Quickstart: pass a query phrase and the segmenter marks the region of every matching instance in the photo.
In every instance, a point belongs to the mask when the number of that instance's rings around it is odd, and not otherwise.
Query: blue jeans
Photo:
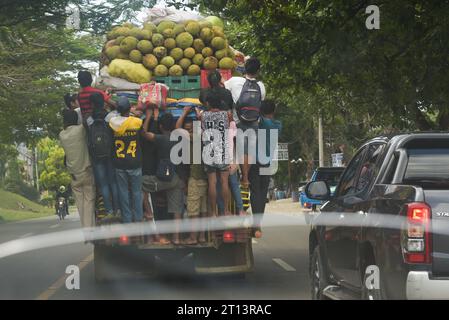
[[[93,169],[96,182],[103,197],[104,205],[106,210],[108,214],[115,212],[120,209],[119,200],[119,196],[117,183],[115,170],[112,165],[112,163],[109,159],[108,161],[104,161],[93,164]]]
[[[243,201],[241,197],[241,193],[239,180],[238,177],[237,172],[233,173],[235,174],[229,175],[229,181],[230,189],[233,199],[234,199],[237,211],[239,212],[243,210]],[[217,202],[218,212],[220,213],[224,213],[224,209],[225,207],[224,202],[221,196],[221,185],[219,177],[217,180]]]
[[[117,180],[118,184],[120,205],[122,213],[122,219],[123,223],[139,222],[143,221],[143,207],[142,184],[142,168],[128,170],[116,169]],[[134,221],[133,218],[133,210],[134,212]]]

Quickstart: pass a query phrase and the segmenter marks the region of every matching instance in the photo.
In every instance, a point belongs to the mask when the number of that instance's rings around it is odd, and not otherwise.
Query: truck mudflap
[[[254,261],[251,238],[243,242],[227,243],[223,243],[218,249],[210,248],[196,251],[194,254],[195,270],[197,274],[232,274],[247,273],[253,271],[254,265]]]

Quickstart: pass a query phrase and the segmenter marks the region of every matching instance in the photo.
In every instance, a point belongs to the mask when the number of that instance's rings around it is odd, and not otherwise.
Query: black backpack
[[[111,130],[104,119],[95,119],[89,129],[89,136],[91,155],[93,159],[97,161],[109,159],[111,157],[112,143],[112,134]]]
[[[258,120],[260,116],[260,109],[262,100],[262,96],[260,87],[257,80],[251,80],[247,79],[243,86],[242,91],[238,100],[236,104],[237,114],[241,120],[249,122],[253,122]]]

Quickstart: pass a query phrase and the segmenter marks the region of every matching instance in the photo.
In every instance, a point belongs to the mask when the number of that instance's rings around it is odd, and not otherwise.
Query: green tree
[[[32,146],[39,137],[29,131],[40,127],[50,136],[55,137],[59,130],[61,121],[59,113],[63,106],[63,95],[68,92],[76,92],[78,86],[76,82],[76,72],[92,62],[98,63],[101,48],[104,41],[104,34],[112,25],[131,18],[135,12],[145,6],[151,6],[155,1],[144,0],[136,1],[123,1],[113,0],[93,2],[89,0],[7,0],[0,3],[0,81],[0,143],[24,142]],[[65,29],[68,5],[80,8],[81,18],[81,29],[77,31]]]
[[[71,178],[64,165],[64,151],[58,144],[57,140],[51,139],[47,137],[39,141],[38,146],[38,152],[40,160],[38,164],[40,175],[40,183],[45,190],[55,191],[62,185],[67,186],[71,183]]]
[[[410,129],[447,129],[449,124],[448,92],[445,87],[449,80],[447,56],[449,52],[448,15],[449,5],[448,1],[417,1],[403,0],[380,2],[380,30],[368,30],[365,26],[366,15],[365,10],[370,3],[362,0],[307,1],[253,0],[243,1],[200,0],[195,2],[203,10],[218,13],[236,23],[232,42],[247,52],[260,57],[264,64],[264,76],[273,91],[285,95],[302,92],[313,104],[301,106],[312,111],[320,110],[326,115],[340,115],[342,119],[358,125],[362,122],[365,128],[372,129],[380,125],[385,128]]]

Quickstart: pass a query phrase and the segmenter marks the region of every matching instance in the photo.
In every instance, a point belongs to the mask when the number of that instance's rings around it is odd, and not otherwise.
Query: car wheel
[[[325,300],[327,299],[323,294],[324,289],[328,286],[327,277],[323,266],[319,248],[317,245],[314,249],[312,256],[310,260],[310,266],[309,271],[310,269],[311,289],[311,296],[313,300]]]

